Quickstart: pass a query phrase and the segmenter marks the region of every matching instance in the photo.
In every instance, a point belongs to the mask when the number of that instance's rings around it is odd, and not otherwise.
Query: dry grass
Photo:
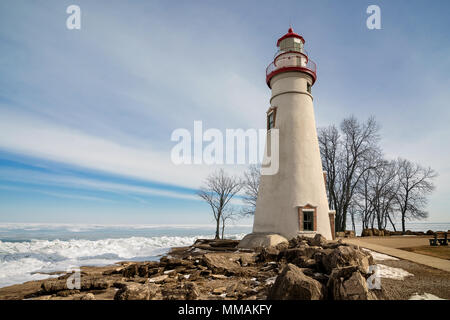
[[[450,260],[450,246],[431,246],[427,245],[429,246],[420,246],[414,247],[398,248],[402,250],[403,250],[420,254],[427,255],[443,259]]]

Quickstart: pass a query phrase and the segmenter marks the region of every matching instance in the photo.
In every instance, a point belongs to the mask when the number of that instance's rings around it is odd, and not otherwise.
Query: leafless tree
[[[427,203],[427,197],[435,188],[433,181],[433,179],[437,177],[437,173],[429,167],[427,168],[423,167],[408,160],[399,158],[398,160],[399,176],[399,189],[396,200],[398,205],[401,216],[402,227],[402,231],[405,232],[405,223],[407,219],[423,219],[428,217],[428,212],[424,211],[424,209]]]
[[[221,169],[210,174],[206,179],[198,194],[198,195],[210,205],[216,222],[216,227],[215,238],[220,239],[220,224],[223,220],[222,214],[223,215],[231,199],[241,190],[242,186],[241,180],[237,177],[227,175],[223,169]]]
[[[243,201],[245,205],[243,208],[242,213],[244,215],[254,215],[256,207],[256,203],[260,181],[260,165],[250,165],[244,174],[243,183],[243,190],[244,192]]]
[[[372,210],[371,223],[371,227],[374,228],[374,222],[376,221],[378,229],[386,229],[388,220],[393,226],[395,231],[395,226],[391,217],[394,213],[395,207],[395,200],[398,192],[397,171],[396,161],[388,161],[383,159],[379,159],[372,170],[370,170],[371,176],[368,187],[369,191],[368,197],[368,201]]]
[[[221,220],[222,224],[221,229],[221,235],[222,239],[224,239],[224,235],[225,227],[228,222],[237,220],[237,219],[239,215],[238,211],[233,207],[228,207],[222,212],[221,216]]]
[[[322,160],[324,169],[327,173],[327,190],[330,208],[336,210],[336,231],[342,231],[346,229],[347,217],[357,187],[365,172],[372,168],[371,164],[373,160],[379,158],[380,150],[378,145],[379,137],[379,127],[374,118],[370,117],[366,122],[361,123],[353,116],[343,120],[340,126],[340,131],[333,125],[319,130],[319,142]]]

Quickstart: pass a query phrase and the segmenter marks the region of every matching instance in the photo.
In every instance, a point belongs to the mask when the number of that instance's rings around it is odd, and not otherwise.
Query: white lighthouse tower
[[[319,233],[328,239],[334,238],[334,213],[329,210],[316,128],[312,95],[311,89],[316,80],[316,65],[309,57],[304,48],[305,40],[291,29],[277,41],[278,50],[273,61],[266,70],[266,83],[272,91],[269,108],[267,112],[267,126],[268,130],[266,148],[273,149],[269,146],[271,132],[278,128],[279,138],[279,165],[278,172],[273,175],[261,175],[254,219],[253,232],[245,237],[241,242],[241,247],[249,247],[275,245],[285,238],[289,239],[298,235],[313,236]]]

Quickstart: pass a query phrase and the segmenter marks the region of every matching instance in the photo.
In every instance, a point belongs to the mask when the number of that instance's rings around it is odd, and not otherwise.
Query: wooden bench
[[[430,245],[431,246],[439,246],[437,245],[443,246],[447,246],[448,244],[448,232],[436,232],[433,239],[429,239]],[[439,236],[444,238],[438,238],[438,234]]]

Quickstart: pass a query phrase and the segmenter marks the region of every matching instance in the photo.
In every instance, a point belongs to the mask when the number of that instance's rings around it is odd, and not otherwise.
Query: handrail
[[[308,51],[304,49],[305,48],[299,49],[294,47],[290,47],[283,50],[279,50],[275,53],[274,58],[275,59],[280,55],[289,52],[298,52],[302,53],[307,56],[309,56],[309,55]]]
[[[266,80],[269,86],[270,80],[273,76],[281,72],[286,71],[300,71],[309,73],[313,78],[314,83],[316,79],[316,74],[317,68],[315,62],[310,59],[306,59],[300,52],[296,56],[294,52],[292,55],[288,55],[284,57],[280,57],[275,59],[266,69]]]

